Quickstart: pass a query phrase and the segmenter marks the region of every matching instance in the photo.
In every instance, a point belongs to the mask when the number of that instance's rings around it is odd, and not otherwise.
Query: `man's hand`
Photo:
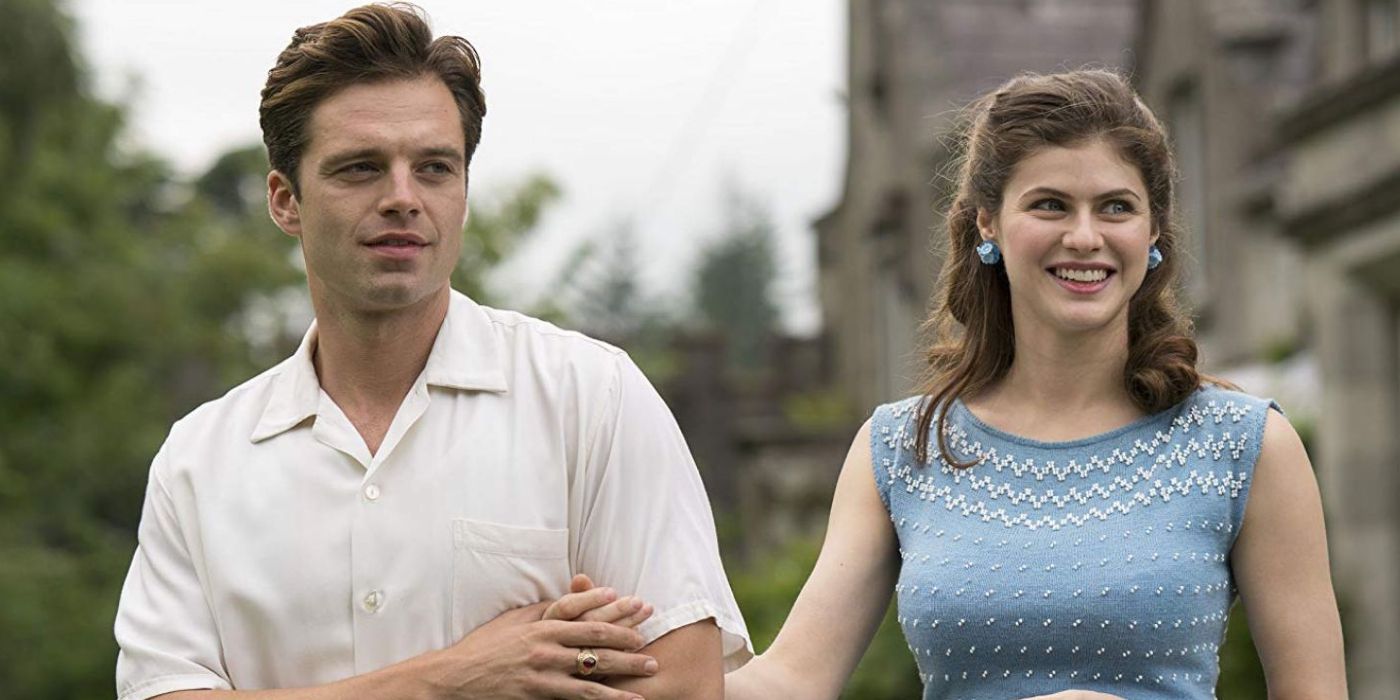
[[[430,697],[453,698],[498,698],[509,700],[548,698],[595,700],[641,700],[639,696],[575,676],[580,649],[592,649],[598,658],[597,675],[647,677],[658,671],[654,658],[633,652],[642,646],[642,638],[632,627],[646,619],[652,610],[634,599],[618,600],[615,591],[593,587],[586,577],[575,577],[569,594],[552,603],[543,603],[508,611],[464,637],[460,642],[435,654],[425,678],[431,689]],[[555,617],[542,620],[547,610]]]
[[[708,658],[704,651],[709,648],[721,652],[720,631],[713,618],[696,622],[671,631],[642,649],[667,661],[667,674],[646,678],[636,677],[593,678],[612,685],[647,693],[648,697],[721,700],[724,693],[721,653]],[[651,616],[654,611],[652,606],[641,601],[623,599],[605,604],[590,596],[611,596],[612,590],[604,588],[593,588],[593,583],[587,576],[578,575],[570,582],[571,593],[550,606],[545,613],[545,618],[570,619],[594,619],[635,626]]]

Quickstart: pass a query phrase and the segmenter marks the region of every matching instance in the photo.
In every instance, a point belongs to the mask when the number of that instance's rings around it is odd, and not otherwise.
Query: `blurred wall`
[[[1342,603],[1349,606],[1348,655],[1353,697],[1363,700],[1400,697],[1400,536],[1400,339],[1397,335],[1397,307],[1400,303],[1400,53],[1400,3],[1395,0],[1322,0],[1313,6],[1318,22],[1318,79],[1295,105],[1279,112],[1275,135],[1283,172],[1273,198],[1283,233],[1305,251],[1306,273],[1303,279],[1323,388],[1314,456],[1328,511],[1334,567]]]
[[[1309,445],[1327,509],[1335,581],[1346,624],[1351,693],[1361,699],[1400,697],[1400,553],[1400,519],[1397,515],[1400,407],[1396,311],[1400,291],[1400,111],[1400,3],[1395,0],[1219,0],[1145,3],[1136,78],[1145,97],[1170,124],[1182,171],[1182,218],[1194,235],[1198,260],[1187,288],[1199,314],[1199,331],[1209,368],[1240,379],[1247,390],[1278,396]],[[1270,367],[1302,363],[1306,372],[1270,371]]]
[[[1136,0],[1027,0],[988,2],[977,0],[852,0],[849,5],[848,158],[841,201],[817,222],[819,286],[825,328],[833,343],[837,383],[864,416],[877,404],[911,394],[923,364],[916,354],[919,327],[925,318],[941,261],[941,213],[953,179],[949,134],[962,106],[1020,72],[1071,69],[1088,65],[1118,67],[1124,63],[1136,24]]]

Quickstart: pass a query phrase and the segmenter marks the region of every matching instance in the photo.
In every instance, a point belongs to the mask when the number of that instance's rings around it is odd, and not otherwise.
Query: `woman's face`
[[[1122,158],[1112,146],[1100,138],[1072,147],[1046,147],[1021,160],[1015,167],[1003,193],[1003,201],[999,212],[979,211],[978,224],[982,238],[995,241],[1001,249],[1011,289],[1013,320],[1019,334],[1030,331],[1030,337],[1045,337],[1039,330],[1061,335],[1089,332],[1125,324],[1128,303],[1144,279],[1149,247],[1156,240],[1144,182],[1138,168]]]

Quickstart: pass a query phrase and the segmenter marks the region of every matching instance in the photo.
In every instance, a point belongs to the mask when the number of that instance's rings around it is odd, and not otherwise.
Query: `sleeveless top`
[[[950,451],[960,460],[980,460],[968,470],[953,469],[941,457],[931,433],[929,463],[916,464],[914,450],[919,396],[877,408],[872,419],[872,460],[877,486],[897,533],[901,565],[896,589],[899,621],[919,667],[926,700],[1023,698],[1077,687],[1131,698],[1212,698],[1218,674],[1218,653],[1235,592],[1229,556],[1243,516],[1268,410],[1273,402],[1214,387],[1203,387],[1175,407],[1102,435],[1066,442],[1038,442],[999,431],[979,421],[958,401],[951,405],[945,434]]]

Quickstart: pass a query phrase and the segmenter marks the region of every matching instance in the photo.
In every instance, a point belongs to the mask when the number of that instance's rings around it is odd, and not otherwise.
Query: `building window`
[[[1179,215],[1178,220],[1185,229],[1185,234],[1190,244],[1186,249],[1192,258],[1184,270],[1189,297],[1199,306],[1205,301],[1208,260],[1208,221],[1206,213],[1206,189],[1207,185],[1204,111],[1198,84],[1193,80],[1188,80],[1177,87],[1169,98],[1168,119],[1180,176],[1178,196]]]
[[[1400,45],[1400,0],[1366,0],[1365,21],[1366,53],[1368,61],[1377,62],[1386,60],[1393,56]]]

